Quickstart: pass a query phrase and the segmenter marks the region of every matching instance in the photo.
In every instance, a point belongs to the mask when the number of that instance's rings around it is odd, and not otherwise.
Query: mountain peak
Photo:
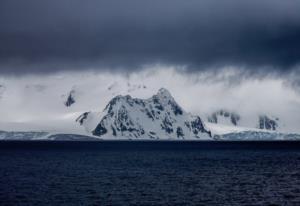
[[[152,98],[157,100],[163,104],[169,104],[170,102],[174,102],[172,103],[177,104],[174,99],[170,92],[166,89],[164,88],[160,88],[157,93],[157,94],[152,97]]]
[[[102,114],[97,116],[97,113],[85,113],[78,118],[78,122],[85,127],[95,127],[91,130],[93,135],[106,138],[116,137],[131,138],[170,139],[188,139],[211,138],[210,131],[206,130],[199,116],[193,116],[185,112],[176,102],[167,89],[161,88],[158,93],[147,99],[131,98],[129,95],[125,96],[116,96],[107,105]],[[94,125],[90,126],[88,122],[92,119],[98,122]]]
[[[164,88],[160,88],[157,93],[157,97],[158,96],[165,98],[173,98],[169,91],[168,90]]]

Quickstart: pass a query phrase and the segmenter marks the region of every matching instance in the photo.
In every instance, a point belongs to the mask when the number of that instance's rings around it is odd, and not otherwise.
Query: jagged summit
[[[89,130],[93,135],[103,137],[135,138],[166,139],[177,139],[210,138],[210,132],[206,130],[200,117],[191,115],[185,112],[176,102],[170,93],[167,89],[162,88],[154,95],[147,99],[132,98],[129,94],[125,96],[119,95],[113,98],[107,105],[101,114],[90,112],[82,114],[77,120],[77,121],[86,128],[94,128]]]
[[[156,95],[161,98],[164,99],[170,99],[174,100],[171,94],[168,90],[164,88],[160,88],[157,93]]]

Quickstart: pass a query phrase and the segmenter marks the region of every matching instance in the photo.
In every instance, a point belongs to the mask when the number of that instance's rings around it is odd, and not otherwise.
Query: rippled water
[[[0,205],[141,205],[300,205],[300,143],[287,142],[265,143],[190,142],[33,142],[0,142]]]

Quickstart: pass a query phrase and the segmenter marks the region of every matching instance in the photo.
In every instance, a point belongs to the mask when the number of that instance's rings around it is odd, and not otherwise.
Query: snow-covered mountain
[[[273,130],[277,130],[277,129],[279,125],[279,118],[275,117],[273,117],[273,118],[266,115],[260,115],[259,117],[258,128],[260,129]]]
[[[103,138],[112,138],[139,139],[211,139],[211,134],[205,127],[200,117],[186,112],[179,106],[171,95],[166,89],[161,88],[158,93],[147,99],[143,99],[133,98],[129,95],[124,96],[120,95],[115,97],[110,101],[102,112],[85,112],[76,120],[80,125],[84,126],[86,130],[96,136]]]
[[[25,86],[24,91],[30,91],[30,97],[27,102],[14,102],[17,106],[21,105],[26,107],[25,113],[33,113],[32,118],[40,118],[30,123],[31,118],[19,118],[17,122],[0,122],[0,129],[5,131],[0,131],[0,139],[5,140],[77,140],[122,139],[189,140],[300,140],[300,136],[297,132],[289,129],[293,127],[290,122],[286,121],[286,117],[278,115],[274,115],[269,111],[252,112],[243,113],[237,109],[233,111],[229,109],[220,109],[208,115],[202,107],[192,111],[197,111],[196,115],[192,115],[186,112],[177,103],[171,95],[166,89],[160,89],[153,97],[148,98],[155,90],[142,84],[112,84],[110,83],[105,86],[98,88],[94,90],[85,88],[80,85],[75,85],[69,90],[64,89],[56,93],[49,99],[57,101],[53,103],[45,101],[43,107],[48,108],[53,105],[57,105],[51,109],[51,115],[45,116],[45,113],[39,113],[34,106],[28,111],[28,105],[37,101],[29,101],[38,98],[41,100],[48,98],[47,93],[52,87],[41,84],[29,84]],[[10,87],[3,86],[0,86],[0,96],[1,104],[8,106],[5,98],[15,95],[14,91],[6,92]],[[100,104],[103,108],[108,101],[108,103],[104,110],[96,112]],[[10,112],[6,112],[1,115],[6,118],[11,116]],[[140,97],[146,97],[146,99],[138,98],[133,98],[129,95]],[[113,93],[122,94],[111,98]],[[186,106],[184,98],[180,101]],[[22,92],[17,95],[24,95]],[[250,118],[247,114],[253,115]],[[53,126],[45,127],[48,124]],[[1,99],[1,94],[5,97]],[[87,108],[91,110],[86,112]],[[44,119],[48,120],[43,123]],[[90,97],[98,97],[93,99]]]
[[[207,115],[207,120],[208,122],[218,124],[230,126],[234,126],[256,128],[266,130],[274,131],[278,131],[278,130],[280,126],[284,126],[280,123],[279,118],[264,114],[257,115],[256,118],[253,119],[249,121],[247,116],[243,116],[236,112],[234,112],[224,109],[220,109],[208,116]]]
[[[240,115],[234,112],[229,111],[227,110],[221,109],[213,113],[207,118],[209,120],[207,121],[213,123],[226,124],[233,125],[237,126],[239,122],[240,118]]]

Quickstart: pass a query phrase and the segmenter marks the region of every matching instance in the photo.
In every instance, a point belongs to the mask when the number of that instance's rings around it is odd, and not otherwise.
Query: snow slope
[[[0,140],[43,140],[70,141],[76,141],[99,140],[99,138],[84,135],[74,134],[54,134],[46,132],[40,131],[41,132],[33,131],[26,131],[28,132],[20,131],[0,131]]]
[[[284,133],[275,131],[271,131],[266,129],[262,129],[245,127],[241,127],[225,125],[215,123],[205,122],[206,128],[210,131],[212,136],[214,140],[237,140],[241,141],[246,140],[300,140],[300,134],[292,133]]]

